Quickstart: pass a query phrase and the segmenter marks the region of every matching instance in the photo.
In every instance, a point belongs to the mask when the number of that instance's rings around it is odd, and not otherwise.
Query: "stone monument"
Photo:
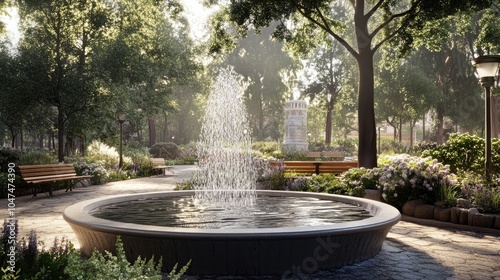
[[[308,151],[307,134],[307,105],[306,101],[300,100],[287,100],[285,106],[285,127],[284,146],[284,150],[289,152],[292,151]]]

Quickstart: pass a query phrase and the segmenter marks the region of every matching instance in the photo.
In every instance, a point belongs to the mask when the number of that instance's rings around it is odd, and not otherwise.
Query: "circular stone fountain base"
[[[70,224],[78,239],[81,248],[86,255],[90,255],[94,249],[113,252],[117,235],[121,237],[127,257],[132,261],[139,256],[150,259],[153,255],[158,260],[161,255],[163,259],[163,269],[169,270],[177,263],[181,266],[192,260],[187,274],[200,275],[282,275],[286,277],[298,269],[304,273],[337,267],[371,258],[379,252],[385,238],[391,227],[399,221],[400,215],[396,209],[386,204],[365,199],[335,195],[313,193],[270,191],[257,191],[258,196],[275,196],[308,197],[349,203],[359,205],[371,213],[373,217],[357,221],[318,226],[275,228],[222,229],[204,229],[152,226],[117,222],[94,217],[87,213],[101,206],[138,199],[157,198],[174,198],[178,196],[194,195],[194,191],[180,191],[178,192],[163,192],[127,195],[122,195],[85,201],[69,207],[64,211],[64,219]]]

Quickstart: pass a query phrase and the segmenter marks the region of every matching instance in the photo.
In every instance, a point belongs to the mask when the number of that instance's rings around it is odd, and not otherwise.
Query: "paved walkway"
[[[305,275],[298,270],[295,279],[430,279],[500,279],[500,233],[489,233],[423,226],[408,222],[401,221],[393,227],[388,236],[380,253],[374,258],[352,265],[331,271],[320,271]],[[62,218],[62,213],[65,208],[77,202],[108,195],[145,192],[171,190],[184,179],[189,178],[194,170],[195,166],[175,166],[173,175],[143,178],[75,189],[73,192],[64,193],[64,190],[55,192],[53,199],[41,194],[34,198],[28,196],[16,198],[16,211],[19,221],[20,231],[19,236],[27,236],[31,230],[36,230],[40,241],[44,242],[47,248],[51,246],[55,238],[65,237],[78,247],[78,242],[70,227]],[[7,199],[1,205],[1,216],[7,217]],[[245,279],[249,278],[219,277],[217,279]],[[187,279],[215,279],[211,278],[187,277]],[[252,279],[276,279],[271,277],[251,278]]]

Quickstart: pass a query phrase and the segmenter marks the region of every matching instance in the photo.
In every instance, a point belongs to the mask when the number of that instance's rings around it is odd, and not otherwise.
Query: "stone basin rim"
[[[369,231],[386,228],[395,224],[400,220],[401,216],[398,210],[387,204],[362,198],[322,193],[311,193],[287,191],[256,190],[257,196],[283,196],[317,198],[350,203],[362,206],[374,216],[358,221],[344,222],[328,225],[297,227],[230,229],[205,229],[159,226],[143,225],[132,223],[125,223],[94,217],[88,213],[95,208],[116,203],[145,198],[190,196],[194,195],[195,191],[168,191],[128,194],[107,196],[80,202],[68,207],[64,211],[63,217],[68,223],[94,230],[115,234],[123,234],[146,237],[148,236],[157,237],[195,238],[230,239],[242,239],[260,237],[270,239],[295,236],[300,237],[315,236],[322,233],[337,234],[348,234],[348,233]]]

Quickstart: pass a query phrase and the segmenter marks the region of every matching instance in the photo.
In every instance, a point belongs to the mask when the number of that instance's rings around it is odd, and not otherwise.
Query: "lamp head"
[[[476,70],[476,72],[480,80],[482,85],[486,87],[490,87],[494,85],[495,79],[499,74],[500,68],[500,55],[486,55],[484,56],[479,56],[473,60],[473,64]]]
[[[122,123],[126,120],[126,116],[125,112],[120,111],[116,113],[116,117],[118,121],[118,122]]]

